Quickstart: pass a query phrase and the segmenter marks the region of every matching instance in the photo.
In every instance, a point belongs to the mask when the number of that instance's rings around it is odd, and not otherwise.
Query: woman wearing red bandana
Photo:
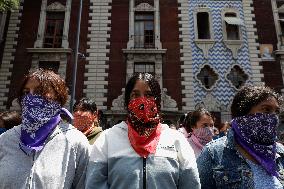
[[[160,123],[161,92],[159,84],[151,74],[140,74],[132,76],[125,87],[125,104],[128,114],[126,120],[116,125],[102,133],[96,141],[93,146],[88,167],[87,175],[86,188],[115,189],[139,189],[137,188],[146,189],[171,189],[200,188],[199,178],[194,153],[185,138],[179,132],[169,128],[167,125]]]
[[[74,112],[73,114],[74,118],[73,123],[75,127],[79,130],[87,137],[90,144],[92,145],[98,137],[102,131],[102,129],[99,125],[98,116],[98,112],[97,107],[94,100],[89,98],[83,98],[74,104]]]

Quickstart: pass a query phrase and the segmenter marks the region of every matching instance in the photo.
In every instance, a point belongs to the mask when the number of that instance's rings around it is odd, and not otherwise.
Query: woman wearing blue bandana
[[[281,97],[269,88],[262,86],[247,86],[240,89],[235,96],[232,103],[231,108],[232,119],[231,124],[231,128],[226,136],[209,143],[204,149],[197,160],[198,168],[200,176],[202,188],[215,189],[229,189],[233,188],[244,189],[282,189],[284,185],[284,146],[276,142],[276,133],[279,122],[278,113],[283,101]]]
[[[67,102],[68,91],[64,81],[60,76],[51,71],[41,69],[30,73],[24,79],[20,94],[19,100],[22,110],[22,121],[21,125],[9,130],[4,134],[0,136],[0,188],[55,188],[84,188],[85,174],[89,156],[88,146],[88,142],[85,136],[71,125],[61,120],[60,115],[71,118],[71,114],[62,106]]]

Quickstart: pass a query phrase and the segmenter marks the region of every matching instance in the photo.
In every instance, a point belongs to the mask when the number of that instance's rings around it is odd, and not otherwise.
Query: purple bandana
[[[244,116],[238,117],[232,120],[231,124],[235,134],[235,138],[238,144],[242,146],[250,155],[254,157],[257,161],[269,174],[274,176],[278,176],[276,165],[276,130],[279,123],[278,115],[274,114],[256,113],[257,114],[252,114]]]
[[[45,98],[39,95],[28,94],[23,97],[21,102],[22,108],[22,121],[21,134],[20,141],[21,139],[20,146],[25,153],[30,154],[33,150],[40,151],[43,147],[44,143],[48,136],[53,130],[57,126],[61,119],[60,114],[62,110],[60,104],[55,102],[46,100]]]

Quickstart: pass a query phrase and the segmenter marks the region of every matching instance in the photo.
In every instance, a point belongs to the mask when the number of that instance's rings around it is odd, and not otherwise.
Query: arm
[[[208,188],[212,189],[216,188],[216,185],[213,176],[213,172],[212,167],[213,161],[209,151],[208,147],[204,147],[203,150],[200,155],[197,159],[197,163],[202,189],[206,189]]]
[[[92,188],[107,189],[109,188],[108,183],[108,173],[107,152],[107,146],[106,137],[104,132],[102,132],[93,145],[87,170],[86,184],[86,188]]]
[[[200,183],[200,181],[197,167],[196,160],[193,149],[191,147],[187,141],[184,136],[180,135],[178,145],[177,143],[178,150],[178,157],[180,165],[179,174],[179,179],[178,188],[181,189],[189,189],[187,188],[195,189],[199,189],[201,188]]]

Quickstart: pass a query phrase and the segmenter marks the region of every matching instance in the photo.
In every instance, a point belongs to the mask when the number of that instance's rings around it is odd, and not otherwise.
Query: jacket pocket
[[[213,177],[216,183],[217,188],[220,189],[238,189],[243,188],[242,185],[242,177],[241,173],[238,168],[234,169],[215,168],[214,170],[213,168]]]

